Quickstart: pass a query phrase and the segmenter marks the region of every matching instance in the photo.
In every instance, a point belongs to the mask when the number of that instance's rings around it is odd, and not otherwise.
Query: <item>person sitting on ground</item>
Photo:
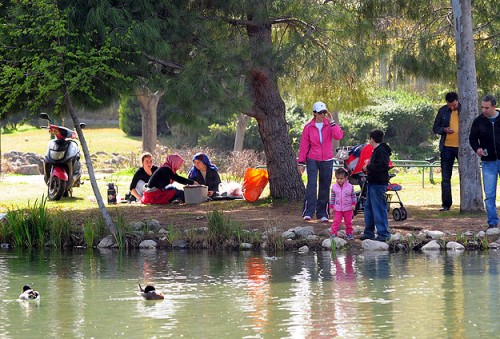
[[[148,189],[176,190],[176,193],[172,200],[180,200],[184,203],[184,191],[176,188],[173,184],[174,181],[184,185],[198,184],[194,181],[183,177],[178,175],[177,172],[181,167],[185,160],[180,156],[176,154],[171,155],[167,155],[165,163],[153,173],[147,185]]]
[[[219,187],[221,180],[218,172],[218,168],[210,162],[208,156],[200,152],[194,155],[193,160],[193,165],[188,174],[188,178],[195,181],[201,185],[205,185],[208,186],[208,196],[211,197],[217,195]]]
[[[137,170],[134,175],[131,182],[130,187],[131,200],[135,200],[140,201],[143,195],[145,185],[149,180],[154,172],[159,168],[153,165],[153,158],[151,153],[146,152],[141,155],[141,159],[142,167]]]

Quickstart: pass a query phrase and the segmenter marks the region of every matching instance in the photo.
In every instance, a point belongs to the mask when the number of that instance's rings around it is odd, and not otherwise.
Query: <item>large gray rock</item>
[[[157,247],[157,243],[153,240],[148,239],[143,241],[139,244],[139,248],[151,248],[149,249],[155,248]]]
[[[161,225],[159,221],[155,219],[149,219],[151,220],[147,220],[146,224],[148,228],[148,230],[152,230],[155,231],[159,230],[161,227]]]
[[[309,247],[307,246],[303,246],[299,248],[298,251],[300,253],[305,253],[309,252]]]
[[[388,251],[389,249],[389,245],[385,242],[383,242],[367,239],[362,241],[362,248],[367,251]]]
[[[487,229],[486,234],[487,235],[496,235],[500,234],[500,229],[497,227],[493,228],[491,228]]]
[[[99,248],[108,248],[112,246],[115,244],[115,240],[113,236],[112,235],[108,235],[100,241],[100,243],[96,246]]]
[[[130,222],[129,225],[130,228],[134,230],[143,230],[146,224],[142,222]]]
[[[339,237],[334,237],[336,238],[329,238],[322,241],[322,247],[327,249],[331,249],[332,247],[332,240],[335,244],[335,248],[340,248],[344,247],[347,243],[347,241]]]
[[[23,175],[38,175],[42,174],[40,171],[40,167],[36,164],[29,164],[27,165],[21,165],[17,167],[12,167],[15,173]]]
[[[286,231],[282,233],[282,237],[285,239],[295,239],[296,235],[294,231],[287,230],[289,231]]]
[[[307,236],[315,234],[314,233],[314,229],[312,226],[308,226],[302,227],[299,226],[294,229],[294,231],[298,238],[307,238]]]
[[[432,240],[421,248],[423,249],[421,250],[426,251],[437,251],[441,250],[441,247],[439,243],[435,240]]]
[[[175,240],[174,242],[173,240],[172,247],[175,248],[179,248],[183,249],[188,247],[188,243],[184,240]]]
[[[440,231],[426,231],[425,233],[427,237],[431,238],[432,239],[440,239],[444,237],[445,237],[445,233]]]
[[[457,242],[451,241],[446,244],[446,248],[447,250],[456,251],[464,251],[465,249],[465,247],[461,244]]]

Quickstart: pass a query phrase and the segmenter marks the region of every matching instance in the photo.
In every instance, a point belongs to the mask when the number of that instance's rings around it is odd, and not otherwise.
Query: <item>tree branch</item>
[[[159,59],[150,55],[149,55],[146,53],[142,52],[143,55],[150,61],[165,67],[168,67],[174,69],[181,70],[185,68],[185,66],[181,64],[174,62],[175,61],[165,60]]]

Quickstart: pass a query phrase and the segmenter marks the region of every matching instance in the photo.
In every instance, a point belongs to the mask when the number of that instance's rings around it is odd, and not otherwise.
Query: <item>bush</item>
[[[132,96],[125,96],[120,99],[120,104],[118,109],[119,115],[119,126],[127,136],[142,136],[142,124],[141,117],[140,106],[136,98]]]
[[[209,132],[200,137],[198,143],[201,146],[208,147],[224,151],[232,151],[234,147],[234,143],[236,132],[236,117],[229,119],[227,124],[213,124],[208,127]],[[243,147],[245,149],[250,149],[258,151],[263,151],[263,145],[260,136],[256,120],[252,118],[248,121],[245,133]]]
[[[426,157],[436,151],[430,146],[421,146],[429,141],[433,135],[432,126],[435,116],[435,110],[431,103],[425,99],[409,93],[384,91],[377,94],[374,100],[375,105],[365,107],[357,111],[342,113],[341,121],[345,134],[344,138],[341,142],[342,145],[356,145],[366,142],[370,131],[376,127],[385,131],[385,142],[389,143],[394,152],[399,154],[400,158],[409,159]]]
[[[122,96],[120,100],[118,111],[119,115],[119,126],[127,136],[142,136],[142,121],[140,108],[140,104],[135,96]],[[167,121],[167,112],[164,104],[163,106],[160,100],[157,111],[157,130],[159,135],[166,135],[170,133],[170,127]]]

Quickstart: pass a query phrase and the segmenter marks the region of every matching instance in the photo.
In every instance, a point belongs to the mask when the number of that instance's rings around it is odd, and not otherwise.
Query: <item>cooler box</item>
[[[207,201],[208,190],[208,186],[202,185],[188,185],[184,187],[185,204],[194,204],[201,203]]]

